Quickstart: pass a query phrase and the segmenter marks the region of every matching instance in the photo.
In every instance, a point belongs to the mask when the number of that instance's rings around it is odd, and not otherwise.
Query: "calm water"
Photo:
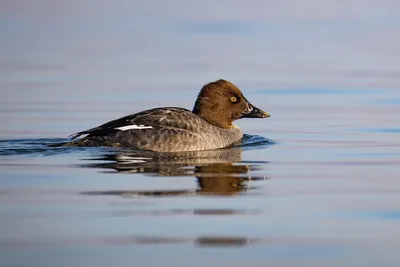
[[[0,266],[304,266],[399,266],[400,228],[400,76],[398,3],[386,1],[365,5],[354,1],[324,5],[314,2],[291,8],[272,2],[254,1],[246,6],[223,1],[217,3],[209,1],[186,6],[178,2],[130,3],[122,1],[112,5],[93,1],[60,3],[39,0],[34,3],[29,1],[6,1],[0,4],[0,32],[2,40],[0,57]],[[127,114],[158,106],[181,106],[190,109],[202,84],[223,77],[237,84],[252,103],[271,114],[269,119],[245,119],[236,122],[246,134],[242,144],[232,148],[204,152],[167,154],[98,148],[48,148],[48,144],[63,141],[72,133],[92,127]]]

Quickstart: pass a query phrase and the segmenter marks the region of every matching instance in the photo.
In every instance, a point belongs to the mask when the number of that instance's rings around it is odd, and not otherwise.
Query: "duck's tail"
[[[88,143],[89,140],[85,138],[83,138],[83,139],[66,142],[57,143],[49,144],[48,147],[77,147],[90,146],[94,146],[89,144]]]

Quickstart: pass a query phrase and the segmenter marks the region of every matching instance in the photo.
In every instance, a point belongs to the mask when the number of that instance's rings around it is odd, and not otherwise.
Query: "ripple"
[[[0,140],[0,156],[21,155],[35,155],[48,156],[58,154],[80,152],[84,151],[95,152],[114,151],[121,150],[125,151],[128,149],[123,149],[99,147],[54,147],[48,146],[53,144],[66,142],[70,139],[60,138],[50,138],[44,139],[18,139]],[[242,141],[234,147],[242,147],[247,150],[254,149],[259,149],[264,148],[275,143],[271,140],[261,136],[256,135],[252,135],[244,134]]]
[[[56,143],[68,141],[66,139],[58,138],[53,139],[18,139],[4,140],[0,140],[0,156],[23,155],[33,155],[48,156],[57,154],[61,154],[87,150],[87,148],[79,148],[59,147],[49,147],[48,145]]]
[[[233,196],[261,189],[259,185],[253,186],[252,182],[265,181],[268,177],[261,175],[255,176],[252,172],[262,170],[267,161],[243,161],[242,152],[246,150],[266,148],[275,143],[269,139],[259,136],[245,134],[241,143],[229,148],[200,151],[176,152],[161,152],[131,150],[127,149],[92,147],[87,148],[81,147],[51,147],[47,145],[66,140],[60,139],[32,139],[4,140],[0,141],[0,155],[23,155],[46,156],[67,153],[75,154],[81,158],[78,164],[66,162],[64,166],[78,168],[88,168],[95,169],[101,173],[124,173],[163,177],[178,176],[196,177],[197,188],[184,189],[138,190],[126,188],[112,190],[108,188],[80,192],[81,195],[94,196],[119,196],[124,198],[153,197],[196,196]],[[28,162],[17,163],[11,162],[3,162],[2,166],[29,166]]]
[[[276,144],[276,142],[272,140],[258,135],[254,135],[244,134],[244,135],[240,144],[236,145],[239,147],[241,147],[245,149],[246,150],[256,149],[265,148],[271,145]]]
[[[149,216],[185,216],[189,215],[200,216],[217,216],[252,215],[256,215],[261,213],[262,211],[258,209],[230,209],[232,208],[218,209],[215,208],[211,209],[200,208],[190,209],[184,209],[174,208],[164,210],[160,209],[132,210],[115,210],[103,212],[97,212],[93,214],[97,217],[126,217]]]
[[[263,236],[259,237],[251,237],[236,235],[230,235],[186,236],[130,235],[125,236],[106,236],[71,238],[56,239],[52,238],[41,239],[7,240],[0,240],[0,248],[9,251],[17,251],[21,249],[43,247],[47,246],[86,245],[135,246],[152,245],[186,245],[191,244],[203,247],[231,247],[255,246],[278,247],[293,252],[292,249],[297,249],[301,252],[308,252],[314,256],[315,249],[335,254],[342,248],[344,242],[328,240],[307,238],[285,238],[267,237]],[[358,244],[354,240],[353,244]]]

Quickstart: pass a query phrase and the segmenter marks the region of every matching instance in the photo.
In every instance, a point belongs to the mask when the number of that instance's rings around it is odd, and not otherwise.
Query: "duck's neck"
[[[231,121],[225,119],[219,114],[213,114],[209,112],[195,112],[195,109],[193,113],[194,113],[198,115],[202,118],[204,119],[211,124],[218,127],[226,129],[233,128],[234,126]]]

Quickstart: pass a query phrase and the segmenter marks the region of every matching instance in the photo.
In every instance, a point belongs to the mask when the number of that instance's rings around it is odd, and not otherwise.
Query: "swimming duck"
[[[243,95],[239,88],[230,82],[221,79],[204,85],[198,96],[192,111],[183,108],[173,107],[165,107],[150,109],[114,120],[94,128],[71,135],[72,140],[82,135],[87,135],[86,137],[63,144],[65,146],[99,146],[116,147],[165,152],[190,151],[216,149],[230,146],[241,140],[243,134],[239,127],[232,124],[235,120],[243,118],[266,118],[271,116],[267,113],[252,105]]]

